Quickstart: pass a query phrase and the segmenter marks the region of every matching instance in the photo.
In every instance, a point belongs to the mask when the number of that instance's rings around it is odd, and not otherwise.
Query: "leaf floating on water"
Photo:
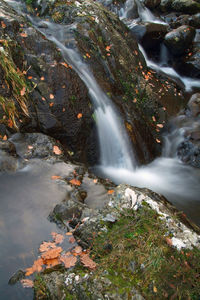
[[[53,249],[51,249],[42,254],[41,256],[44,261],[51,259],[58,258],[63,249],[61,247],[57,247]]]
[[[40,246],[39,251],[41,252],[45,252],[51,249],[53,249],[57,247],[55,243],[53,242],[46,242],[44,241]]]
[[[32,280],[28,279],[23,279],[19,282],[21,282],[23,287],[26,288],[33,288],[34,284]]]
[[[53,238],[55,243],[58,244],[62,243],[64,239],[64,236],[61,234],[55,233],[57,232],[52,232],[51,234]]]
[[[53,146],[53,152],[57,155],[61,155],[62,153],[62,152],[59,148],[58,146]]]
[[[26,274],[24,275],[28,276],[32,275],[34,272],[38,272],[42,271],[43,261],[40,257],[38,260],[37,258],[36,262],[35,260],[33,266],[29,268],[26,269]]]
[[[72,185],[75,185],[80,186],[81,184],[81,182],[80,181],[76,179],[73,179],[69,181]]]
[[[49,268],[54,267],[55,266],[59,264],[60,264],[60,262],[59,258],[55,258],[53,259],[49,259],[44,261],[44,262],[48,269]]]
[[[91,270],[97,269],[96,268],[97,266],[95,262],[90,258],[88,254],[83,254],[80,259],[83,265]]]
[[[60,257],[60,261],[64,263],[65,268],[69,268],[75,266],[76,262],[77,262],[77,258],[74,256],[70,256],[64,255]]]

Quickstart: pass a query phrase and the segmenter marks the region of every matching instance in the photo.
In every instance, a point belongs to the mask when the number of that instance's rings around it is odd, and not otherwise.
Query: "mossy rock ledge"
[[[188,221],[184,214],[178,211],[163,197],[149,190],[136,188],[123,184],[118,186],[110,197],[109,203],[101,210],[97,210],[76,228],[74,234],[79,244],[88,246],[90,250],[90,256],[97,264],[97,268],[92,271],[84,267],[78,262],[75,267],[67,270],[62,267],[55,267],[37,275],[34,283],[35,299],[95,299],[120,299],[173,299],[199,299],[200,284],[199,280],[200,262],[200,229]]]

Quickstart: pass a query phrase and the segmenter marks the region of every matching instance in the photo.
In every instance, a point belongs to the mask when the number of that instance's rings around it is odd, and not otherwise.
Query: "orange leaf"
[[[67,63],[63,62],[60,63],[60,64],[67,68],[69,67]]]
[[[6,28],[6,25],[2,20],[1,23],[2,28]]]
[[[21,282],[23,287],[26,288],[33,288],[34,284],[32,280],[28,279],[23,279],[19,282]]]
[[[33,266],[29,268],[26,269],[26,274],[24,275],[28,276],[34,273],[34,272],[38,272],[42,271],[43,260],[40,258],[35,261],[34,262]]]
[[[113,194],[114,192],[114,190],[108,190],[107,194]]]
[[[21,96],[25,96],[24,95],[26,91],[26,88],[24,86],[20,92]]]
[[[45,79],[43,75],[40,79],[42,81],[46,80]]]
[[[61,155],[62,153],[62,152],[59,148],[58,146],[53,146],[53,152],[57,155]]]
[[[162,142],[158,139],[156,139],[157,144],[158,143],[160,143]]]
[[[8,127],[12,128],[13,126],[13,122],[10,118],[8,121]]]
[[[155,123],[156,121],[156,120],[155,116],[152,116],[152,119]]]
[[[52,232],[51,234],[53,238],[55,243],[58,244],[62,243],[64,239],[64,236],[61,234],[55,233],[57,232]]]
[[[76,246],[73,251],[75,253],[80,255],[82,252],[82,247],[80,246]]]
[[[4,134],[3,140],[6,141],[7,140],[7,136],[5,135]]]
[[[32,79],[33,77],[32,76],[28,76],[28,79]]]
[[[162,128],[163,128],[163,124],[157,124],[157,127]]]
[[[81,184],[81,182],[80,181],[76,179],[73,179],[69,181],[72,185],[75,185],[80,186]]]
[[[51,107],[55,104],[52,102],[48,105]]]
[[[65,268],[69,268],[75,266],[76,262],[77,262],[77,258],[74,256],[68,256],[64,255],[60,257],[60,261],[64,263],[65,267]]]
[[[99,180],[95,179],[92,181],[96,184],[98,181]]]
[[[54,95],[52,94],[49,95],[50,99],[54,99]]]
[[[109,53],[111,46],[106,46],[105,50],[106,48],[106,52],[107,50]]]
[[[96,265],[97,266],[95,262],[90,258],[88,254],[83,254],[80,259],[84,266],[90,268],[88,269],[92,270],[96,269]]]
[[[77,116],[78,119],[82,118],[82,113],[79,113]]]
[[[57,257],[59,257],[61,252],[62,252],[62,248],[61,247],[57,247],[53,249],[51,249],[47,251],[41,255],[42,259],[45,261],[49,259],[59,258]]]
[[[27,34],[25,33],[20,33],[20,36],[25,37],[27,37]]]
[[[71,236],[73,234],[71,232],[67,232],[66,234],[67,236]]]
[[[53,175],[51,177],[52,180],[56,180],[61,178],[61,176]]]
[[[28,146],[27,148],[30,150],[33,149],[33,146],[29,145]]]
[[[51,249],[53,249],[57,247],[55,243],[51,242],[46,242],[44,241],[40,246],[39,251],[41,252],[45,252]]]
[[[45,265],[47,265],[47,268],[50,268],[55,266],[59,264],[60,264],[60,260],[57,258],[53,258],[55,259],[49,259],[44,261]]]
[[[86,53],[86,55],[89,59],[91,57],[89,53]]]

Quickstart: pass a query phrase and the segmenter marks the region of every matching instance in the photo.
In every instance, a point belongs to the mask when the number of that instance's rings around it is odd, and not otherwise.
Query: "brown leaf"
[[[53,146],[53,152],[57,155],[61,155],[62,153],[62,152],[58,146]]]
[[[168,245],[171,246],[172,246],[172,240],[170,238],[166,237],[165,239]]]
[[[49,259],[51,259],[58,258],[63,249],[61,247],[57,247],[53,249],[51,249],[47,251],[41,255],[42,259],[45,261]]]
[[[2,28],[6,28],[6,25],[2,20],[1,23]]]
[[[21,96],[24,96],[26,91],[26,88],[24,86],[20,92]]]
[[[23,287],[26,288],[33,288],[34,284],[32,280],[28,279],[23,279],[19,282],[21,282]]]
[[[76,262],[77,262],[77,258],[74,256],[70,256],[64,255],[60,257],[60,261],[64,263],[65,268],[69,268],[75,266]]]
[[[34,262],[33,266],[29,268],[26,269],[26,274],[24,275],[28,276],[34,273],[34,272],[38,272],[42,271],[43,260],[40,258],[35,261]]]
[[[82,247],[80,246],[76,246],[73,250],[73,252],[80,255],[82,252]]]
[[[56,180],[61,178],[61,176],[54,175],[52,176],[51,177],[52,180]]]
[[[74,237],[73,236],[69,238],[69,242],[71,243],[75,243],[76,241]]]
[[[114,190],[108,190],[107,194],[113,194],[114,192]]]
[[[89,254],[83,254],[80,259],[84,266],[90,268],[88,269],[92,270],[96,269],[96,265],[97,266],[95,262],[89,257]]]
[[[45,265],[47,265],[47,268],[50,268],[55,266],[59,264],[60,264],[60,260],[57,258],[53,258],[55,259],[49,259],[44,261]]]
[[[53,242],[46,242],[44,241],[40,246],[39,251],[41,252],[45,252],[51,249],[53,249],[57,247],[55,243]]]
[[[69,181],[72,185],[75,185],[80,186],[81,184],[81,182],[80,181],[76,179],[73,179]]]
[[[61,234],[55,233],[57,232],[52,232],[51,234],[53,238],[55,243],[58,244],[62,243],[64,239],[64,236]]]

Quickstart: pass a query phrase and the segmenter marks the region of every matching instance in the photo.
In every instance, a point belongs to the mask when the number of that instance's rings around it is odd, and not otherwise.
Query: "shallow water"
[[[22,171],[12,174],[0,174],[0,202],[1,206],[0,215],[0,278],[0,288],[1,294],[0,299],[5,300],[12,299],[19,300],[32,298],[30,289],[26,290],[21,288],[20,284],[13,286],[9,286],[8,282],[10,278],[17,270],[26,268],[31,266],[33,262],[38,256],[37,249],[43,240],[51,240],[50,232],[54,231],[58,232],[58,229],[54,223],[50,223],[47,219],[50,212],[56,204],[63,200],[66,194],[66,188],[59,186],[51,179],[51,175],[63,174],[68,174],[71,169],[64,164],[58,164],[53,167],[46,163],[38,165],[36,160],[36,162]]]

